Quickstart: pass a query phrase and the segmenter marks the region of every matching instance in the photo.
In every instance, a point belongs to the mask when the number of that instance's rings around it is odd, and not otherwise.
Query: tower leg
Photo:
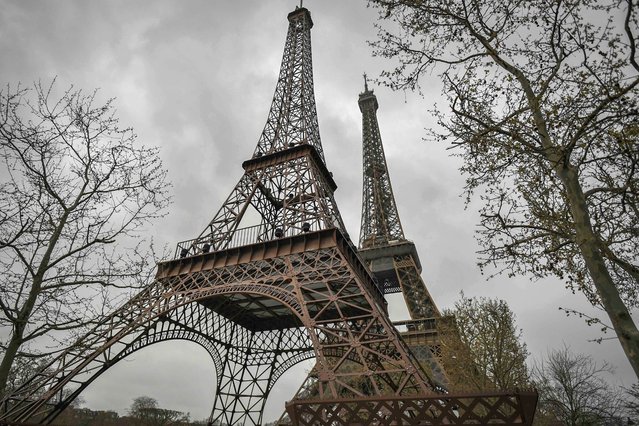
[[[102,354],[102,365],[87,374],[75,376],[68,386],[59,391],[54,403],[50,400],[48,405],[49,410],[40,421],[45,424],[52,422],[83,390],[109,368],[133,353],[154,344],[171,340],[187,340],[198,344],[206,350],[214,364],[216,372],[222,371],[222,363],[220,355],[225,345],[216,336],[216,330],[222,329],[230,322],[197,303],[183,305],[158,318],[138,333],[131,333],[137,337],[132,340],[117,353],[115,349]]]
[[[347,241],[336,228],[269,242],[160,263],[156,281],[103,321],[12,395],[12,402],[0,419],[21,422],[41,421],[58,408],[48,403],[65,389],[86,382],[111,366],[113,362],[143,344],[145,332],[157,330],[157,324],[183,324],[205,336],[213,337],[214,346],[226,348],[221,354],[220,398],[215,404],[214,417],[226,409],[245,416],[256,424],[260,421],[264,402],[278,374],[313,350],[317,363],[317,391],[320,398],[345,398],[369,395],[404,395],[430,392],[432,385],[391,324],[383,308],[384,299]],[[283,332],[281,342],[290,333],[301,333],[293,346],[264,345]],[[283,346],[288,355],[279,359]]]
[[[260,332],[252,332],[239,326],[233,326],[234,344],[226,346],[222,357],[223,363],[221,370],[218,374],[218,383],[213,410],[208,424],[226,424],[262,425],[263,421],[263,412],[268,397],[274,385],[284,372],[296,364],[314,356],[313,348],[303,329],[298,328]]]

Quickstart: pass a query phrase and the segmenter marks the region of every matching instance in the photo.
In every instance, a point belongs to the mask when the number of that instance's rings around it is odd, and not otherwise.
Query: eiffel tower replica
[[[279,75],[268,119],[251,158],[243,163],[244,174],[204,231],[197,238],[178,243],[175,259],[158,263],[156,280],[107,318],[18,391],[3,418],[48,423],[95,378],[129,354],[154,343],[172,339],[188,339],[205,347],[214,361],[217,374],[217,390],[210,422],[261,425],[264,404],[274,383],[291,366],[306,359],[316,358],[316,377],[310,377],[304,389],[321,399],[341,399],[366,395],[397,396],[432,392],[433,385],[402,342],[387,316],[383,294],[357,256],[356,250],[347,235],[333,195],[337,186],[325,163],[316,112],[313,83],[310,31],[313,25],[309,11],[300,7],[288,15],[289,26]]]
[[[441,318],[441,314],[421,277],[421,263],[414,243],[405,238],[394,196],[377,118],[378,102],[374,92],[368,88],[368,81],[364,73],[364,92],[360,94],[358,102],[362,117],[363,161],[363,187],[359,253],[366,262],[377,281],[382,285],[385,294],[402,292],[411,320],[393,323],[398,327],[407,328],[401,335],[420,362],[440,384],[447,385],[447,378],[439,360],[439,346],[436,323]]]
[[[525,424],[518,396],[500,395],[482,398],[444,394],[425,373],[388,318],[384,296],[347,235],[333,195],[337,187],[324,161],[314,100],[310,31],[313,25],[309,11],[301,7],[288,14],[288,31],[279,75],[268,119],[252,156],[242,164],[245,173],[203,232],[196,238],[178,244],[174,258],[158,263],[155,281],[107,317],[15,391],[3,399],[0,408],[0,424],[49,424],[93,381],[112,366],[142,348],[163,341],[181,339],[196,342],[207,350],[215,364],[217,384],[209,425],[262,425],[263,408],[275,382],[292,366],[307,359],[316,359],[316,365],[299,390],[285,406],[292,425],[344,425],[477,424],[485,422],[486,415],[503,420],[500,424]]]

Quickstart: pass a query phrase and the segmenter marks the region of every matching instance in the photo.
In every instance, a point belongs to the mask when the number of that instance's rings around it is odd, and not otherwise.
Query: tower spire
[[[405,322],[409,329],[407,333],[402,334],[422,365],[426,365],[440,383],[447,383],[448,379],[441,363],[435,355],[435,348],[439,345],[437,328],[434,324],[439,317],[440,313],[421,277],[421,266],[415,245],[405,238],[394,197],[377,119],[378,102],[373,92],[368,90],[366,75],[364,73],[365,91],[359,95],[359,106],[362,113],[363,129],[363,184],[362,214],[359,247],[359,253],[368,264],[371,271],[384,289],[385,294],[401,292],[412,321]],[[414,332],[423,337],[416,338]]]
[[[301,5],[288,15],[289,26],[278,79],[273,99],[264,129],[259,139],[254,155],[263,155],[284,150],[293,146],[308,145],[313,146],[324,162],[323,150],[321,145],[314,92],[311,45],[311,30],[313,23],[310,12]]]
[[[313,85],[311,42],[311,30],[313,23],[309,10],[303,8],[297,8],[286,16],[289,23],[279,75],[266,123],[251,159],[243,163],[245,174],[207,227],[198,238],[180,246],[183,256],[209,250],[216,250],[234,245],[245,238],[245,234],[256,234],[257,241],[266,241],[306,232],[332,228],[337,228],[346,234],[342,219],[335,202],[333,194],[337,186],[325,164],[319,130]]]
[[[377,119],[378,100],[372,91],[368,90],[366,74],[364,73],[365,91],[359,95],[359,107],[362,114],[363,140],[363,188],[361,230],[359,243],[361,248],[370,248],[389,244],[389,242],[404,239],[404,235],[393,193]]]

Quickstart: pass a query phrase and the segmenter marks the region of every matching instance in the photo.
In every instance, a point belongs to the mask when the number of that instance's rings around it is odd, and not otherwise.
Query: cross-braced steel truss
[[[365,77],[365,91],[359,95],[359,106],[362,113],[363,129],[363,169],[364,181],[359,253],[386,293],[402,292],[411,319],[394,324],[404,329],[401,336],[421,365],[435,380],[446,385],[448,381],[440,357],[437,323],[442,317],[421,276],[421,266],[415,245],[405,238],[394,198],[377,119],[378,101],[373,91],[369,90]],[[505,392],[498,394],[453,395],[395,399],[391,398],[367,398],[348,401],[294,401],[287,405],[288,416],[298,425],[323,424],[411,425],[462,424],[531,424],[538,394],[531,392]]]
[[[427,341],[410,339],[412,351],[418,356],[421,364],[431,371],[438,381],[445,384],[448,380],[436,355],[437,340],[435,327],[424,329],[424,324],[432,322],[441,315],[421,277],[421,267],[415,245],[405,238],[394,197],[377,118],[378,101],[373,91],[369,90],[365,76],[365,91],[360,94],[358,102],[362,115],[363,165],[363,187],[362,212],[359,247],[360,254],[384,289],[385,294],[401,292],[413,323],[409,325],[408,333],[427,333],[431,336]]]
[[[365,91],[359,95],[358,105],[362,114],[363,138],[363,186],[362,211],[359,248],[363,258],[368,261],[372,270],[380,282],[384,283],[384,293],[402,292],[412,319],[421,319],[441,316],[420,275],[421,267],[415,245],[405,238],[395,200],[390,179],[377,118],[378,101],[373,91],[369,89],[365,78]]]
[[[265,155],[299,145],[309,145],[315,148],[320,157],[324,161],[323,151],[321,143],[314,96],[311,39],[311,30],[313,24],[309,11],[304,8],[299,8],[288,15],[289,25],[280,71],[273,100],[266,123],[253,156]]]
[[[441,395],[421,396],[417,397],[355,398],[348,400],[306,400],[287,403],[287,411],[294,424],[302,426],[329,425],[340,426],[366,425],[385,426],[444,425],[466,425],[470,424],[481,425],[531,425],[536,406],[537,394],[533,391],[517,391],[515,392],[498,392],[477,394]]]
[[[431,392],[432,386],[384,313],[382,296],[350,244],[337,229],[322,231],[305,233],[292,237],[160,263],[155,282],[110,316],[20,389],[13,397],[2,418],[14,421],[36,421],[48,423],[84,388],[113,364],[136,350],[159,341],[182,338],[195,341],[207,349],[214,360],[218,374],[218,389],[211,421],[219,420],[231,424],[260,424],[264,402],[274,383],[288,367],[311,356],[317,359],[312,394],[320,398],[350,398],[371,395],[410,395]],[[62,392],[70,387],[76,388],[73,394]],[[57,397],[56,404],[48,404]]]
[[[290,366],[312,357],[317,361],[311,373],[291,402],[296,403],[309,398],[322,401],[348,401],[372,397],[385,398],[433,395],[438,389],[400,337],[387,316],[383,292],[361,260],[346,233],[333,195],[336,185],[324,162],[315,112],[310,45],[311,13],[301,7],[288,15],[289,26],[280,74],[267,123],[252,158],[243,163],[244,174],[211,222],[199,237],[178,244],[175,259],[159,263],[156,278],[141,292],[102,321],[3,401],[0,421],[50,423],[84,388],[115,363],[141,348],[170,339],[188,339],[203,346],[214,361],[218,386],[209,423],[261,424],[264,404],[274,384]]]
[[[365,91],[360,94],[358,102],[362,117],[363,159],[363,182],[362,211],[359,248],[367,248],[385,246],[394,241],[404,240],[404,234],[394,197],[380,133],[376,112],[378,108],[377,97],[368,88],[365,75]]]

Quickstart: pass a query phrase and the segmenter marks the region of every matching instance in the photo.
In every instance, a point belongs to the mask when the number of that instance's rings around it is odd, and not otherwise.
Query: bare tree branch
[[[4,394],[12,367],[22,357],[40,355],[28,348],[27,343],[43,341],[53,342],[56,351],[64,348],[74,333],[91,324],[117,294],[103,292],[106,288],[124,290],[140,287],[139,275],[145,275],[154,263],[147,244],[141,245],[134,239],[143,225],[165,213],[169,200],[165,175],[157,150],[139,146],[131,129],[120,129],[114,113],[113,99],[99,106],[97,91],[86,95],[72,87],[58,95],[54,80],[49,86],[37,82],[32,90],[8,88],[0,93],[0,160],[11,173],[0,184],[0,236],[0,262],[4,275],[3,287],[0,293],[0,322],[11,326],[10,334],[1,344],[3,350],[0,365],[0,395]]]
[[[636,263],[639,250],[639,121],[639,68],[636,56],[637,3],[630,0],[593,0],[550,2],[539,0],[428,0],[369,0],[370,4],[380,9],[379,37],[371,43],[377,55],[394,61],[382,75],[383,83],[393,88],[408,87],[419,89],[419,76],[437,71],[442,79],[449,109],[432,111],[443,131],[433,132],[437,140],[450,142],[464,162],[460,169],[466,176],[466,199],[481,199],[479,241],[482,247],[480,266],[513,275],[521,274],[536,278],[556,275],[571,288],[583,292],[594,305],[603,307],[630,362],[639,378],[639,331],[630,313],[639,306],[639,276]],[[626,7],[624,18],[615,13],[620,5]],[[386,21],[393,22],[390,31],[383,28]]]

